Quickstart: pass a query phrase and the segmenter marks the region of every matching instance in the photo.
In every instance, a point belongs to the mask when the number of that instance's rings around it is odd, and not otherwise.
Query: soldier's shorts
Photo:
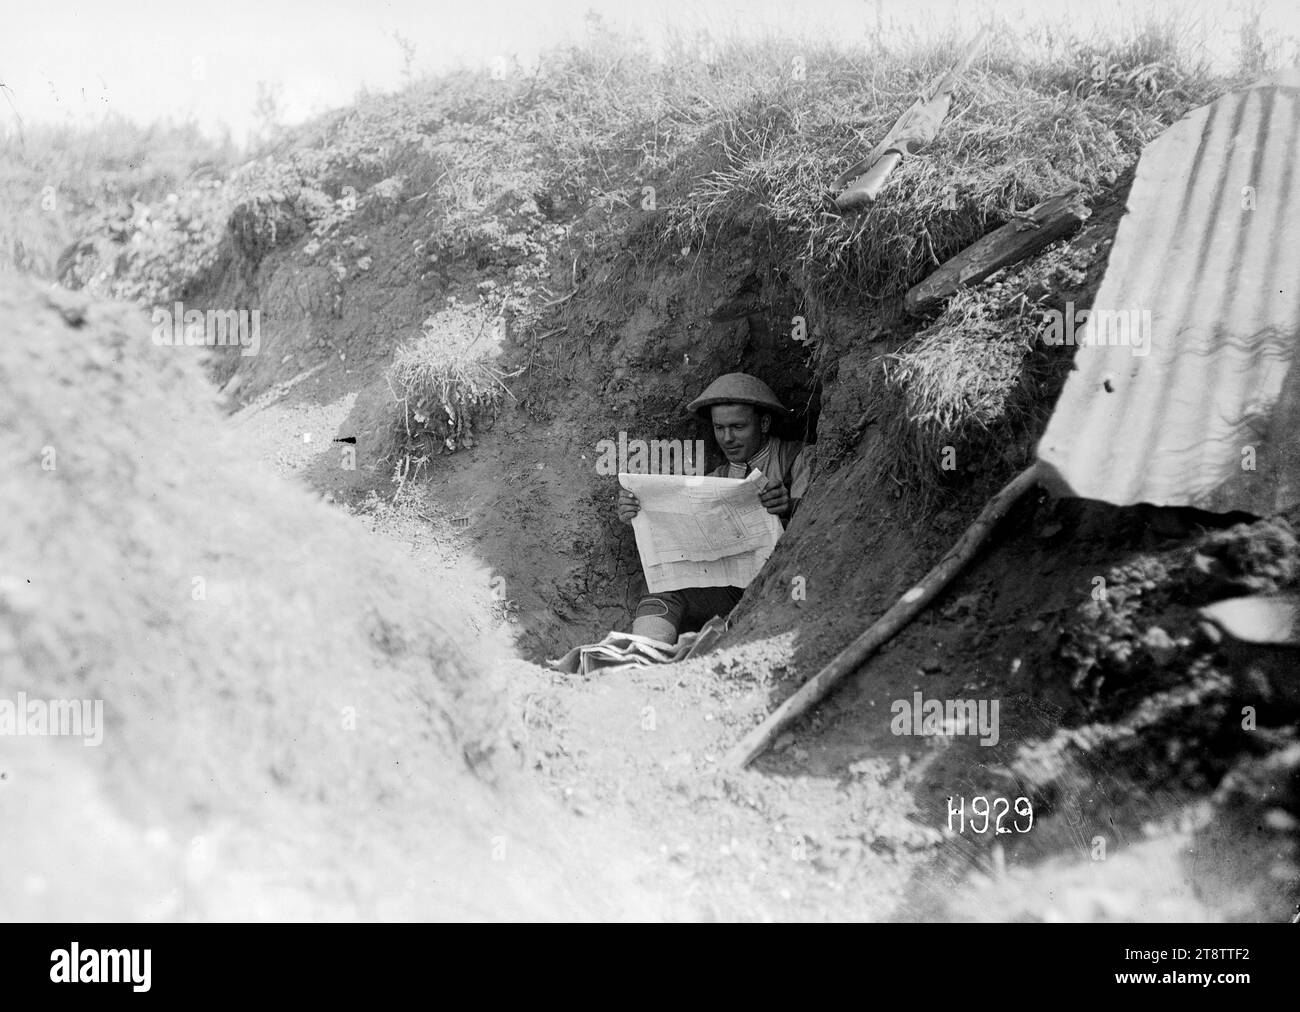
[[[743,596],[743,587],[720,587],[690,588],[647,594],[641,598],[635,614],[635,618],[650,617],[661,617],[671,622],[678,633],[698,630],[703,624],[716,615],[726,617]]]

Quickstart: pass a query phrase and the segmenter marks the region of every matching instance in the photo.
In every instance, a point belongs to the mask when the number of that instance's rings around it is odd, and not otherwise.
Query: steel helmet
[[[792,417],[792,412],[785,408],[766,384],[754,376],[743,373],[729,373],[715,379],[704,392],[688,404],[688,410],[705,420],[709,420],[709,408],[721,404],[748,404],[771,412],[780,418],[787,419]]]

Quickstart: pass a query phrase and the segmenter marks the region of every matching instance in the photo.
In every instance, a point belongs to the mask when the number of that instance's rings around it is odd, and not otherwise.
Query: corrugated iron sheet
[[[1126,312],[1129,323],[1148,324],[1149,350],[1143,353],[1141,332],[1124,344],[1124,331],[1087,320],[1072,372],[1037,451],[1047,483],[1061,493],[1127,505],[1141,502],[1266,515],[1300,502],[1300,369],[1293,366],[1300,337],[1300,98],[1300,73],[1291,72],[1198,108],[1159,137],[1142,154],[1094,309]]]

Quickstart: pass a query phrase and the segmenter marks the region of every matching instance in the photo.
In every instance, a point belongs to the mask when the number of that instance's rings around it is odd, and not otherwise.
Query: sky
[[[543,49],[585,37],[587,11],[596,11],[611,28],[643,38],[656,49],[671,31],[690,36],[703,29],[717,36],[771,32],[866,42],[878,19],[887,29],[950,22],[971,25],[971,34],[991,15],[1017,26],[1044,19],[1079,25],[1125,21],[1147,10],[1186,9],[1188,18],[1211,17],[1227,29],[1211,33],[1212,59],[1231,60],[1235,22],[1249,4],[1222,0],[811,0],[327,0],[223,0],[219,2],[78,0],[0,0],[0,134],[12,132],[17,115],[26,123],[91,123],[110,111],[142,122],[195,120],[209,135],[227,127],[239,143],[255,128],[259,85],[278,95],[281,122],[291,124],[351,102],[361,90],[390,91],[404,83],[403,51],[396,34],[415,46],[411,69],[418,75],[464,66],[491,67],[495,59],[514,57],[527,67]],[[1300,4],[1293,0],[1259,0],[1269,38],[1290,39],[1289,57],[1300,34]]]

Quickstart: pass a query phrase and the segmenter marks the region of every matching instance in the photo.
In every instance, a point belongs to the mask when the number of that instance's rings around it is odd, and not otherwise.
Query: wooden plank
[[[904,301],[907,312],[918,315],[933,309],[963,286],[977,285],[1001,268],[1015,263],[1037,252],[1053,241],[1078,227],[1090,214],[1080,187],[1074,186],[1037,205],[1021,216],[985,236],[946,262],[924,280],[909,290]]]

